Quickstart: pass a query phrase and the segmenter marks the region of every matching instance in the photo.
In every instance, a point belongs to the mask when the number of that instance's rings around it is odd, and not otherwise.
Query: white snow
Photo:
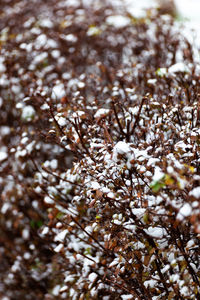
[[[101,32],[100,28],[99,28],[95,26],[90,26],[87,32],[87,35],[90,36],[94,36],[100,34]]]
[[[168,263],[161,271],[163,274],[169,270],[170,269],[170,265]]]
[[[35,41],[35,45],[36,49],[38,49],[39,51],[40,48],[45,46],[47,42],[47,36],[44,34],[40,34],[42,35],[39,35]]]
[[[41,233],[42,235],[46,235],[49,231],[49,227],[45,226],[42,231]]]
[[[148,168],[150,166],[155,166],[156,162],[159,162],[159,159],[157,158],[150,157],[147,164]]]
[[[34,58],[32,63],[36,65],[37,64],[41,63],[42,62],[46,59],[48,55],[47,52],[43,52],[35,56],[35,58]]]
[[[192,212],[192,208],[190,204],[189,203],[185,203],[180,209],[177,215],[177,219],[182,220],[186,217],[190,216]]]
[[[118,263],[119,265],[119,257],[115,258],[109,265],[109,269],[110,268],[117,265]]]
[[[26,136],[21,139],[21,144],[25,145],[28,141],[30,139]]]
[[[52,92],[52,98],[54,99],[58,99],[64,97],[66,93],[65,90],[64,84],[63,83],[59,83],[53,87]]]
[[[6,68],[4,64],[4,60],[1,56],[0,58],[0,73],[2,73],[6,71]]]
[[[46,18],[47,19],[43,18],[40,22],[40,26],[42,27],[51,28],[53,27],[53,24],[51,20]]]
[[[113,5],[115,6],[122,7],[122,5],[126,7],[128,12],[135,18],[141,18],[146,16],[146,12],[145,10],[150,8],[154,8],[158,7],[158,2],[155,0],[139,0],[141,1],[135,0],[110,0]]]
[[[56,253],[60,252],[63,247],[63,244],[61,243],[56,247],[55,246],[54,250]]]
[[[30,121],[34,118],[35,114],[36,113],[34,108],[32,107],[34,106],[29,105],[27,106],[25,106],[22,110],[22,114],[21,116],[23,120]]]
[[[200,200],[200,186],[199,186],[195,188],[191,191],[190,191],[189,195],[195,197],[195,198],[199,198]]]
[[[20,263],[17,259],[12,266],[11,269],[12,272],[16,272],[16,271],[20,270]]]
[[[68,232],[68,230],[66,229],[57,234],[54,240],[56,241],[63,242],[64,242],[64,240],[66,236],[66,235]]]
[[[195,244],[194,240],[190,240],[189,242],[188,240],[186,247],[187,249],[191,248],[195,246]]]
[[[73,34],[69,34],[63,37],[65,37],[65,41],[66,40],[70,42],[75,43],[77,41],[77,37]]]
[[[96,181],[92,181],[89,183],[92,190],[97,190],[101,188],[100,184]]]
[[[97,110],[94,116],[94,118],[100,118],[100,117],[108,115],[108,114],[110,110],[109,109],[101,108],[98,110]]]
[[[57,169],[58,165],[58,161],[55,159],[54,159],[50,161],[50,167],[53,169]]]
[[[179,274],[172,274],[170,277],[170,281],[173,282],[178,282],[179,280]]]
[[[117,28],[122,28],[128,26],[131,22],[130,18],[120,15],[113,15],[106,18],[106,23],[109,25],[113,26]]]
[[[167,168],[167,172],[170,174],[173,174],[174,172],[174,168],[172,166],[168,166]]]
[[[145,9],[138,7],[130,7],[129,9],[128,7],[128,12],[135,18],[144,18],[146,16],[146,12]]]
[[[187,148],[192,148],[192,146],[184,143],[184,141],[181,141],[177,142],[174,146],[175,150],[181,149],[185,152]]]
[[[62,286],[59,285],[57,285],[53,288],[52,293],[54,296],[58,296],[59,295],[60,287]]]
[[[10,207],[10,204],[6,202],[2,205],[1,209],[1,213],[4,214],[5,214]]]
[[[56,49],[51,52],[52,57],[56,59],[60,57],[61,54],[59,50]]]
[[[74,118],[78,118],[86,114],[85,113],[84,111],[77,111],[73,113],[72,116]]]
[[[6,152],[2,151],[0,151],[0,162],[5,161],[3,160],[7,159],[8,155]]]
[[[78,81],[78,85],[77,83],[79,89],[83,89],[85,87],[85,83],[81,81],[79,83]]]
[[[149,287],[153,288],[157,283],[157,280],[151,279],[149,280],[148,280],[144,282],[144,285],[147,289]]]
[[[28,240],[30,235],[29,230],[26,228],[25,227],[22,231],[22,236],[24,240]]]
[[[162,239],[165,234],[166,236],[166,230],[164,228],[156,227],[150,227],[147,229],[145,229],[145,232],[149,235],[155,238],[157,238]]]
[[[63,117],[56,116],[55,118],[60,126],[65,126],[67,123],[66,119]]]
[[[167,75],[167,69],[163,67],[164,68],[158,68],[156,72],[156,75],[160,77],[163,77]]]
[[[144,214],[146,210],[145,208],[134,208],[133,207],[132,212],[135,216],[140,217],[143,215],[144,215]]]
[[[180,290],[181,294],[185,296],[188,296],[189,294],[189,290],[187,286],[183,286]]]
[[[54,204],[54,200],[49,197],[50,196],[45,196],[44,198],[44,202],[47,204]]]
[[[121,141],[119,142],[115,145],[113,150],[114,156],[118,154],[121,154],[122,155],[127,153],[131,151],[129,144],[128,144],[125,142]]]
[[[30,17],[23,25],[25,28],[29,28],[35,21],[35,18],[34,17]]]
[[[173,65],[170,67],[169,66],[168,72],[169,74],[173,74],[177,72],[187,72],[185,73],[189,72],[189,70],[188,66],[183,63],[184,62],[181,62],[177,63]]]
[[[156,166],[154,171],[153,182],[156,182],[162,179],[165,175],[160,168]]]
[[[31,255],[29,252],[25,252],[23,256],[25,260],[26,258],[26,260],[30,259]]]
[[[150,79],[146,82],[151,85],[155,85],[157,81],[157,79]]]
[[[94,282],[98,276],[97,274],[93,272],[94,273],[90,273],[88,277],[89,281]]]
[[[133,299],[133,295],[129,294],[130,295],[124,295],[126,294],[122,295],[121,294],[121,299],[124,300],[128,300]]]

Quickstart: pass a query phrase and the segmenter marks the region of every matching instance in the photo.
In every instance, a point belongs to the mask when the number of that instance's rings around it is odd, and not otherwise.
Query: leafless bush
[[[0,271],[0,294],[3,299],[193,299],[199,299],[199,232],[200,164],[199,151],[200,138],[199,75],[199,64],[196,57],[198,50],[180,34],[180,29],[169,16],[160,16],[152,9],[145,18],[137,19],[125,12],[119,17],[121,12],[106,2],[96,3],[86,8],[81,3],[74,6],[66,2],[51,0],[48,4],[37,1],[28,4],[24,1],[2,1],[0,5],[1,18],[0,51],[0,88],[0,128],[1,132],[0,155],[1,212],[0,217],[1,238],[0,243],[1,266]]]

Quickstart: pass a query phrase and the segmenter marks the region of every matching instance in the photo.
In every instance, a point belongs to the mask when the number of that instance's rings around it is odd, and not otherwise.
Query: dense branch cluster
[[[33,1],[28,4],[22,1],[3,1],[0,5],[0,151],[0,227],[1,231],[0,248],[0,295],[4,300],[15,299],[135,299],[139,300],[180,299],[200,299],[200,255],[199,251],[200,223],[200,96],[199,78],[200,74],[199,50],[186,34],[180,35],[181,26],[167,15],[159,16],[155,9],[147,11],[145,16],[136,17],[120,7],[114,7],[107,1],[94,1],[88,5],[78,1]]]

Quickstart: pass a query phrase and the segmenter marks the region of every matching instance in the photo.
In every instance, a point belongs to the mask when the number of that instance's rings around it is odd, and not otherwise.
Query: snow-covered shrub
[[[146,17],[137,18],[123,12],[117,6],[113,8],[109,2],[97,1],[88,9],[87,5],[78,1],[51,1],[47,4],[37,0],[37,5],[14,0],[12,5],[0,4],[5,13],[1,17],[0,51],[2,58],[0,62],[0,123],[1,139],[0,143],[1,239],[0,253],[3,262],[0,268],[0,295],[9,299],[195,299],[200,297],[199,247],[200,229],[200,125],[198,49],[180,34],[180,27],[168,16],[159,16],[155,10],[148,11]]]

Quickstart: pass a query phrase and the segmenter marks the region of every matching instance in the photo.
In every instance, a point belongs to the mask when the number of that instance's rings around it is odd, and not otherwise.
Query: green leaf
[[[153,192],[158,193],[156,192],[160,192],[158,191],[163,188],[164,186],[165,188],[165,183],[161,181],[156,181],[154,182],[150,185],[150,186]]]

